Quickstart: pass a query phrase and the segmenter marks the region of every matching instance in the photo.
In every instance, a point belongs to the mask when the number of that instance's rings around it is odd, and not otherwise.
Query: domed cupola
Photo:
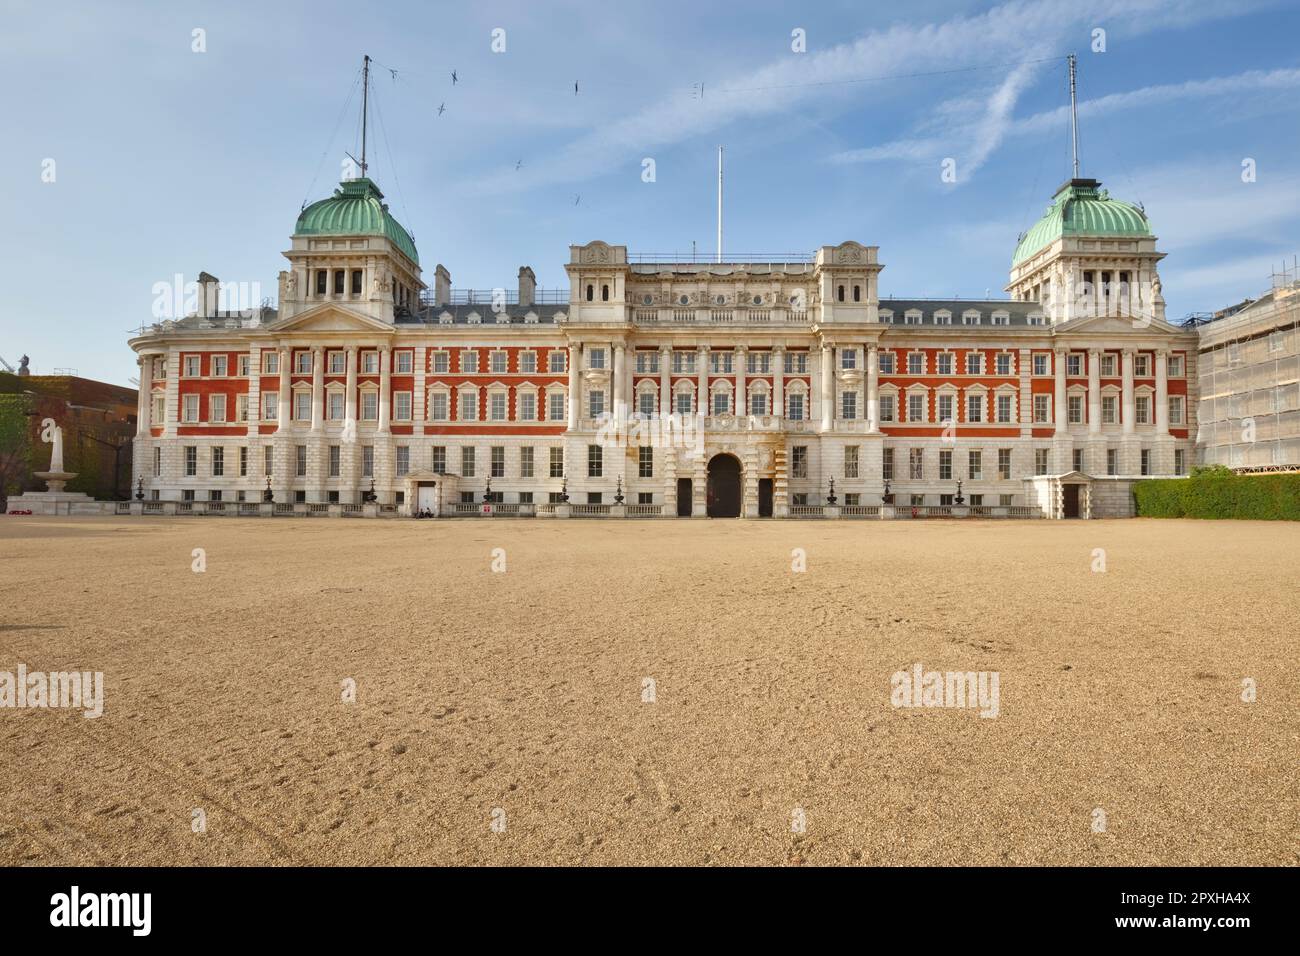
[[[1014,252],[1007,291],[1017,300],[1039,302],[1052,325],[1098,315],[1164,318],[1164,305],[1156,265],[1164,254],[1156,251],[1156,238],[1143,208],[1110,196],[1097,179],[1075,178],[1066,181],[1056,192],[1048,209],[1020,238]]]
[[[298,217],[293,236],[340,236],[373,235],[386,237],[414,263],[419,264],[418,252],[410,234],[391,214],[377,185],[369,177],[342,181],[332,196],[307,206]]]
[[[1017,265],[1063,236],[1118,237],[1135,237],[1154,238],[1144,211],[1133,204],[1114,198],[1094,179],[1071,179],[1061,186],[1043,217],[1022,236],[1013,255],[1013,265]]]

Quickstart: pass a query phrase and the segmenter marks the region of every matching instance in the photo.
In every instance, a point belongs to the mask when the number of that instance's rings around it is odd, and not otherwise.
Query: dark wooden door
[[[690,517],[692,513],[693,499],[692,479],[680,477],[677,481],[677,517]]]
[[[1078,518],[1080,515],[1080,485],[1074,484],[1067,484],[1062,486],[1063,496],[1063,517],[1068,518]]]
[[[773,480],[769,478],[761,478],[758,483],[758,504],[760,517],[773,517]]]

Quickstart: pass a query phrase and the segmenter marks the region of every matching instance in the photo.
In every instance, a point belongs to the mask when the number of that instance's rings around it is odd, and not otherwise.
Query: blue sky
[[[0,355],[120,383],[135,373],[128,332],[151,319],[154,283],[205,269],[228,282],[257,282],[272,297],[299,206],[330,193],[359,129],[355,110],[339,118],[365,52],[377,60],[370,168],[397,216],[414,233],[427,276],[442,261],[459,287],[513,286],[519,265],[532,265],[542,286],[563,285],[567,245],[599,238],[649,252],[714,249],[716,146],[727,147],[726,243],[730,252],[803,252],[848,238],[880,246],[882,296],[1001,296],[1017,236],[1039,216],[1070,169],[1065,53],[1079,54],[1082,167],[1117,196],[1144,203],[1167,257],[1161,271],[1171,319],[1264,292],[1271,268],[1300,251],[1300,10],[1294,3],[1028,0],[1010,3],[811,4],[591,3],[204,3],[3,3],[0,64],[5,130],[0,197]],[[193,29],[206,30],[206,53],[191,52]],[[806,53],[791,51],[794,29],[806,31]],[[643,159],[655,159],[655,182],[642,182]],[[495,28],[505,30],[505,53],[490,49]],[[1241,182],[1245,158],[1255,161],[1256,181]],[[55,182],[42,182],[44,160],[55,159]],[[946,158],[955,160],[956,183],[940,176]],[[1092,50],[1098,28],[1105,30],[1105,53]]]

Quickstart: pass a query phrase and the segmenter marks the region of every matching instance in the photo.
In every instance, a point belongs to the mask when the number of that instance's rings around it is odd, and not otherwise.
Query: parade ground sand
[[[103,671],[104,713],[97,720],[63,709],[0,709],[0,864],[1047,864],[1296,865],[1300,860],[1299,527],[1282,522],[1100,521],[602,521],[0,517],[0,671]],[[1000,710],[892,707],[890,675],[920,663],[927,670],[997,672]],[[807,571],[792,572],[792,549],[806,551]],[[1242,701],[1245,679],[1254,680],[1258,699]],[[201,547],[207,570],[191,570]]]

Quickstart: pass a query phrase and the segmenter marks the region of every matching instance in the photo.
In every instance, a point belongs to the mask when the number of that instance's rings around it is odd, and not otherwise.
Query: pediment
[[[291,331],[296,332],[359,332],[372,333],[377,332],[393,333],[393,326],[365,314],[334,304],[323,304],[266,326],[266,330],[277,332]]]
[[[1084,332],[1092,334],[1118,335],[1131,334],[1149,334],[1175,336],[1184,330],[1152,317],[1148,320],[1132,317],[1106,316],[1092,316],[1056,324],[1055,329],[1057,334],[1065,333]]]

